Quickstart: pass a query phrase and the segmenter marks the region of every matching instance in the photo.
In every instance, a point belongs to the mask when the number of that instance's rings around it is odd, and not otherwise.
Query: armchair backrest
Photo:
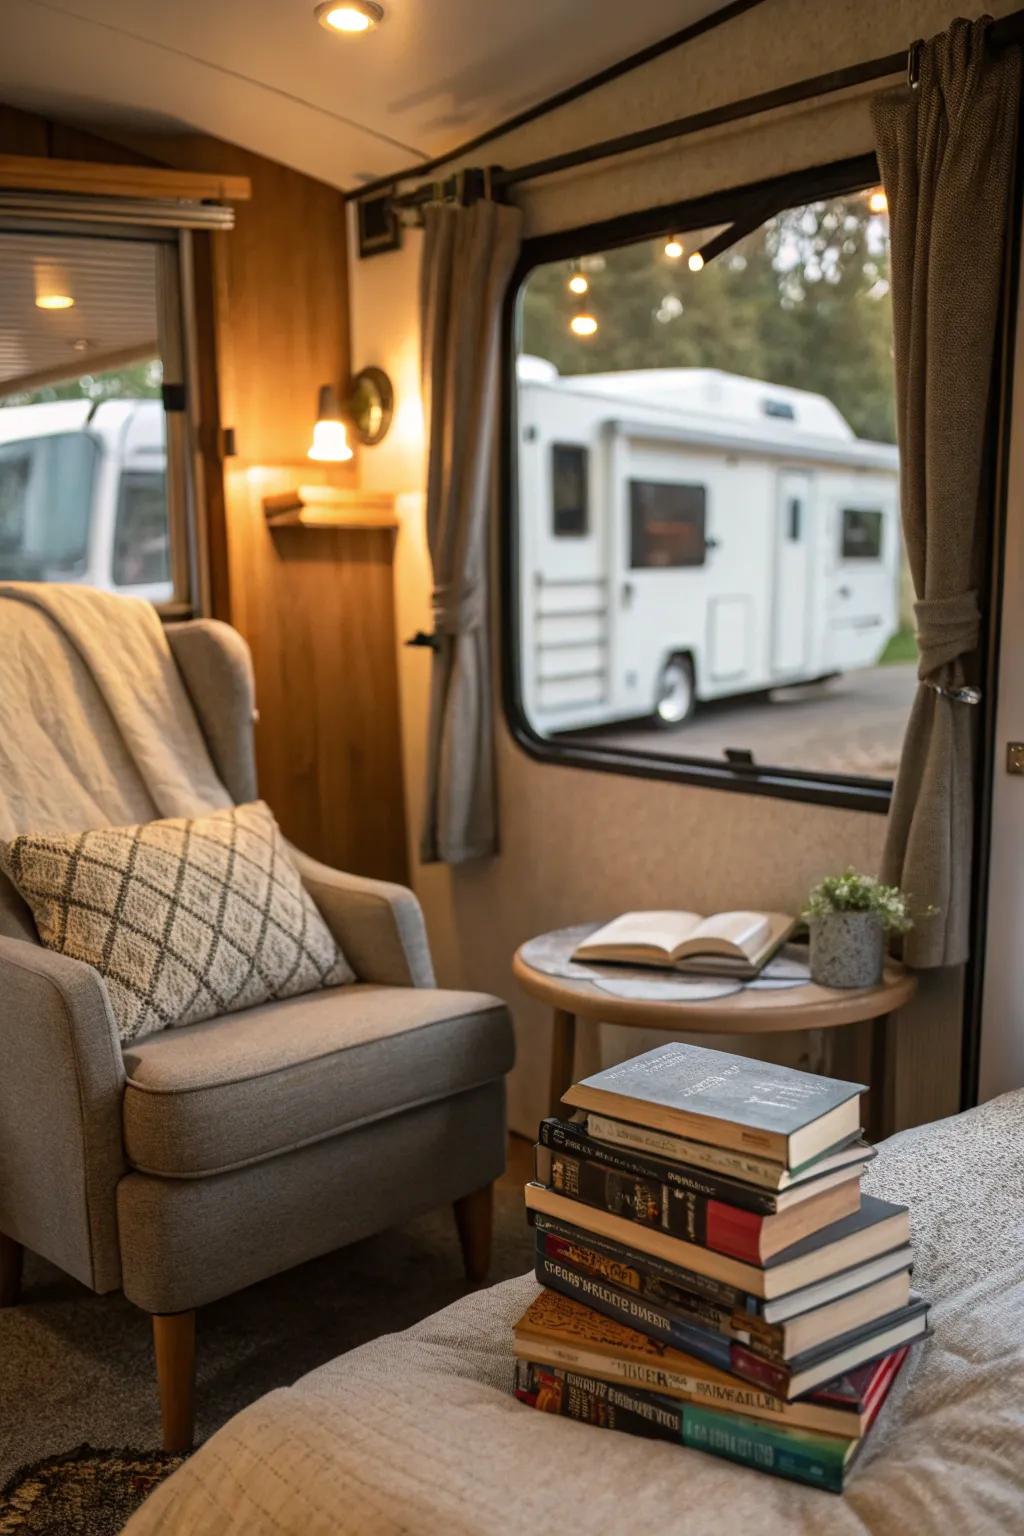
[[[73,831],[152,820],[160,815],[117,729],[109,709],[81,655],[56,626],[34,606],[21,601],[0,601],[0,838],[26,831]],[[167,639],[216,771],[236,804],[257,798],[253,736],[254,690],[249,649],[241,636],[228,625],[211,620],[194,620],[166,627]],[[0,875],[0,936],[35,939],[31,916],[9,883]]]

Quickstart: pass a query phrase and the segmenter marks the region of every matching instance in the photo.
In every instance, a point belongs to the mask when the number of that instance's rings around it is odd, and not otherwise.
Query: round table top
[[[881,984],[870,988],[831,989],[807,980],[779,980],[750,984],[615,965],[578,964],[570,959],[575,947],[600,924],[589,923],[542,934],[519,947],[513,960],[513,974],[528,993],[557,1009],[599,1022],[670,1030],[674,1032],[767,1033],[834,1027],[872,1019],[891,1013],[909,1001],[917,989],[917,977],[895,962],[887,963]],[[799,975],[802,970],[796,947],[786,946],[786,961],[777,969]]]

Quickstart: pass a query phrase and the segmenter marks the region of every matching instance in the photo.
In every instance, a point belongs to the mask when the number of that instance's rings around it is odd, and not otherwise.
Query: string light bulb
[[[570,319],[570,329],[575,336],[582,338],[588,338],[594,335],[598,329],[598,322],[595,316],[585,309],[581,309]]]
[[[701,271],[705,264],[704,256],[698,251],[694,251],[688,258],[688,266],[690,271],[695,273]]]
[[[569,291],[576,295],[580,296],[586,293],[589,288],[589,283],[587,278],[581,270],[577,268],[573,272],[568,282]]]
[[[876,188],[869,193],[868,202],[869,211],[873,214],[879,215],[888,212],[888,204],[886,192],[883,188]]]
[[[684,255],[684,245],[676,235],[671,235],[664,247],[664,253],[666,257],[672,260],[678,260]]]

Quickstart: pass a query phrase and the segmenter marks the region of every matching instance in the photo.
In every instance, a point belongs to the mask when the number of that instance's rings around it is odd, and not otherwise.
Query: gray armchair
[[[511,1025],[505,1005],[491,996],[436,989],[421,910],[411,891],[340,873],[295,853],[303,879],[357,975],[355,983],[144,1037],[121,1048],[103,982],[94,969],[42,948],[27,910],[0,876],[0,1306],[18,1302],[23,1248],[37,1252],[101,1294],[118,1288],[152,1317],[165,1448],[192,1444],[195,1308],[441,1203],[453,1202],[468,1277],[482,1280],[490,1257],[491,1183],[505,1165],[504,1076],[514,1059]],[[237,803],[255,798],[252,683],[247,649],[234,631],[208,620],[170,628],[172,649],[218,772]]]

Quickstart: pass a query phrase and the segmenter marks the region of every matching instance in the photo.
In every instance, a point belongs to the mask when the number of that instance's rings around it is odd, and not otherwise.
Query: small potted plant
[[[914,925],[906,896],[895,886],[884,885],[876,877],[861,875],[850,867],[839,875],[826,877],[812,889],[802,914],[810,929],[810,977],[819,984],[836,988],[860,988],[878,985],[882,979],[887,935],[906,932]]]

